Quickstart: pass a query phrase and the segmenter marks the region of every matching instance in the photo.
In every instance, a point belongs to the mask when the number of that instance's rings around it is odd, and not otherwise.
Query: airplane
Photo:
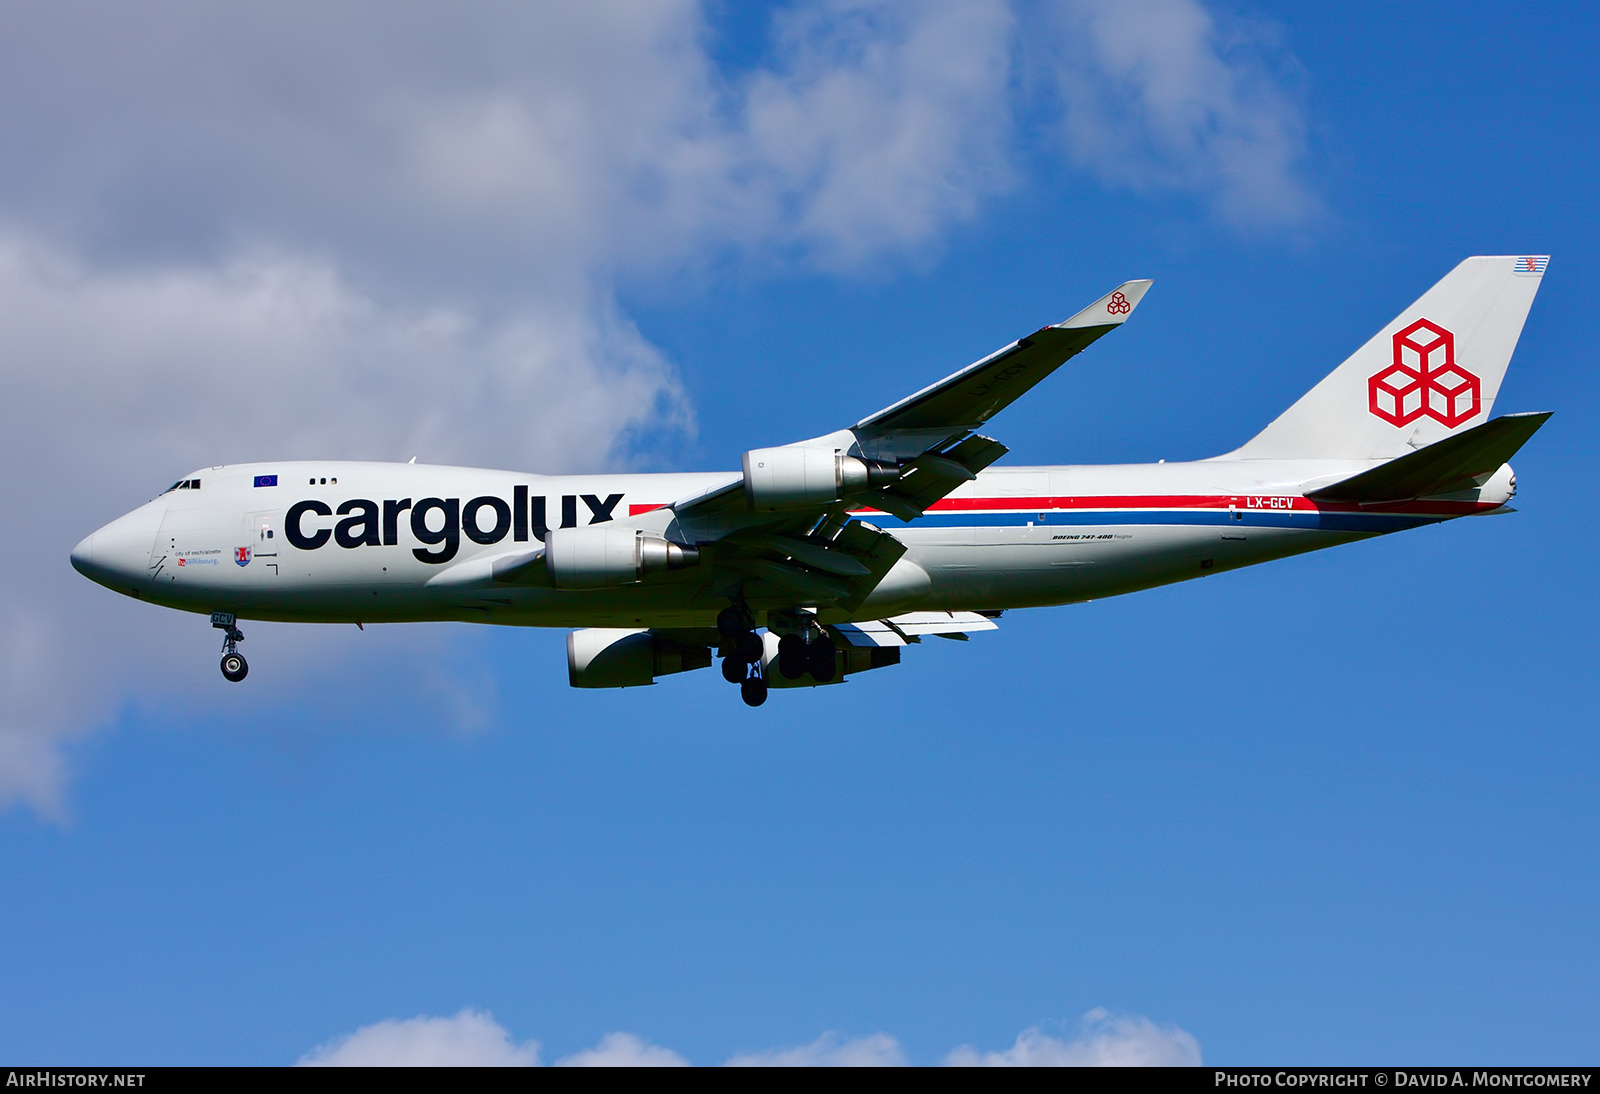
[[[208,615],[223,635],[222,675],[235,683],[247,676],[240,619],[355,624],[439,620],[568,628],[569,683],[578,688],[634,687],[714,663],[752,707],[765,703],[770,688],[827,686],[893,663],[927,635],[958,639],[997,628],[1002,612],[1109,597],[1464,516],[1506,512],[1517,486],[1509,461],[1550,413],[1489,415],[1549,257],[1468,257],[1243,447],[1206,460],[1134,465],[996,467],[1007,446],[977,431],[999,412],[1133,314],[1152,282],[1129,280],[1062,323],[1046,326],[855,424],[818,438],[744,452],[741,472],[556,476],[409,463],[281,461],[195,469],[153,500],[84,537],[69,556],[77,571],[116,592],[166,607]]]

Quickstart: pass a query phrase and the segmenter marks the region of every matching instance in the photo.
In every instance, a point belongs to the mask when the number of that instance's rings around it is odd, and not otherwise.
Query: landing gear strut
[[[220,664],[222,674],[228,681],[237,683],[243,680],[248,672],[248,666],[244,657],[237,652],[237,644],[245,638],[236,625],[236,618],[232,613],[220,612],[212,612],[212,627],[224,631],[223,654]]]

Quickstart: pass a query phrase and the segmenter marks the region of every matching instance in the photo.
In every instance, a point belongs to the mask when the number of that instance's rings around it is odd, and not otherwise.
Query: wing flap
[[[849,554],[826,545],[774,534],[761,537],[758,540],[800,562],[815,569],[847,578],[867,576],[871,572],[869,567]]]
[[[846,640],[848,644],[860,648],[897,647],[906,645],[906,639],[886,622],[874,620],[855,623],[838,624],[831,628]]]
[[[992,619],[975,612],[953,611],[920,611],[890,618],[888,622],[903,635],[910,636],[967,634],[998,629],[998,625]]]
[[[736,586],[742,577],[754,578],[762,584],[745,589],[751,599],[786,597],[798,605],[837,606],[852,610],[864,600],[908,549],[898,539],[873,527],[852,520],[827,539],[790,537],[763,531],[742,531],[726,538],[717,550],[715,566],[728,575],[728,583]]]
[[[908,522],[920,516],[930,506],[964,483],[975,479],[976,475],[1009,451],[1006,445],[975,433],[942,453],[928,453],[912,461],[901,479],[872,496],[872,503],[882,510]]]

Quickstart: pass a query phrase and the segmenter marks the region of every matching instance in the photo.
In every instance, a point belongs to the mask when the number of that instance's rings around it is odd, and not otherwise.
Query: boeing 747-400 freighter
[[[1003,611],[1108,597],[1453,518],[1502,511],[1516,491],[1509,460],[1550,415],[1489,415],[1548,260],[1543,256],[1469,257],[1242,448],[1204,461],[1136,465],[996,467],[1007,447],[978,432],[993,416],[1132,315],[1151,283],[1130,280],[1067,320],[1041,329],[883,410],[827,436],[745,452],[740,473],[562,476],[411,464],[286,460],[194,470],[153,500],[88,535],[70,554],[78,571],[118,593],[209,617],[224,634],[222,675],[244,680],[240,619],[354,624],[435,620],[568,628],[569,681],[576,687],[629,687],[713,663],[752,706],[765,702],[769,688],[835,684],[855,673],[897,663],[906,644],[994,629]]]

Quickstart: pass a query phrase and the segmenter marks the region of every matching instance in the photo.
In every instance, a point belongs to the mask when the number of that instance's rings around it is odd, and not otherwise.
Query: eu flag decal
[[[278,484],[278,477],[275,473],[271,475],[259,475],[254,477],[254,487],[276,487]]]

